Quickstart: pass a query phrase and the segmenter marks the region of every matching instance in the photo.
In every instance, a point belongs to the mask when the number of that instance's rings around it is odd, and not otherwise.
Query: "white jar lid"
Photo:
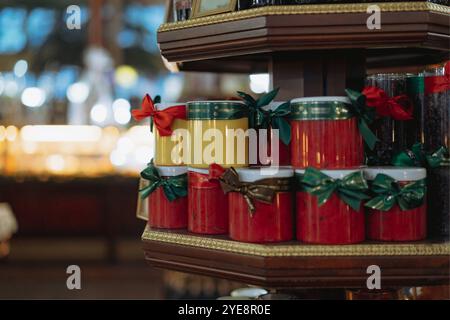
[[[161,176],[169,177],[171,176],[175,176],[187,173],[187,167],[185,166],[157,166],[156,168]]]
[[[230,295],[233,297],[241,297],[256,298],[260,296],[268,293],[269,292],[265,289],[257,287],[250,287],[246,288],[241,288],[233,290]]]
[[[164,110],[171,107],[178,106],[185,106],[185,103],[179,102],[170,102],[168,103],[159,103],[155,104],[156,109],[159,111]]]
[[[192,167],[188,167],[187,170],[192,172],[201,173],[199,174],[204,174],[208,175],[209,173],[209,169],[197,168]]]
[[[363,170],[365,178],[368,180],[374,180],[378,174],[384,174],[391,177],[397,181],[414,181],[421,180],[426,178],[426,169],[417,167],[399,167],[388,166],[384,167],[368,167]]]
[[[285,167],[255,167],[251,168],[242,168],[236,169],[239,176],[239,179],[243,182],[253,182],[264,179],[271,178],[286,178],[293,177],[294,173],[292,169]]]
[[[323,170],[317,169],[319,170],[324,174],[332,178],[333,179],[342,179],[346,176],[352,173],[357,172],[363,170],[358,168],[356,169],[347,169],[327,170]],[[305,173],[305,169],[296,169],[294,173],[303,174]]]
[[[344,96],[320,96],[318,97],[310,97],[298,98],[291,100],[291,103],[314,102],[342,102],[347,104],[351,104],[351,102],[349,98]]]

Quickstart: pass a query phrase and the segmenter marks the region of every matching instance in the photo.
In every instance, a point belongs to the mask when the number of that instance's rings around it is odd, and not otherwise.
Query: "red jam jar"
[[[188,168],[188,231],[201,234],[224,234],[228,233],[228,198],[221,188],[219,180],[215,179],[209,179],[209,172],[207,169],[193,168]]]
[[[272,203],[268,203],[257,200],[251,200],[255,208],[253,214],[250,210],[248,204],[242,193],[236,192],[232,192],[228,193],[229,216],[229,236],[234,240],[245,242],[260,243],[266,243],[287,241],[292,240],[294,231],[293,208],[293,199],[292,192],[289,190],[275,193]],[[292,181],[293,174],[293,170],[288,168],[279,168],[275,169],[271,168],[264,169],[258,168],[249,168],[247,169],[238,169],[239,179],[242,183],[249,184],[264,185],[263,179],[276,179],[285,181],[287,180]],[[277,170],[270,172],[270,175],[263,175],[261,170]]]
[[[155,191],[150,194],[148,198],[149,214],[148,225],[154,228],[177,229],[186,228],[188,223],[187,213],[188,203],[187,197],[181,197],[171,201],[168,200],[164,192],[162,187],[158,187]],[[186,167],[164,166],[166,167],[156,167],[161,177],[164,179],[188,173]]]
[[[377,210],[371,208],[367,208],[367,235],[369,239],[383,241],[412,241],[421,240],[426,238],[427,223],[426,206],[426,199],[424,199],[423,204],[415,208],[403,211],[397,203],[387,211]],[[403,167],[370,167],[363,170],[364,174],[370,185],[378,174],[383,174],[388,176],[395,180],[400,188],[404,187],[409,184],[418,181],[426,179],[426,170],[423,168]]]
[[[306,243],[325,244],[349,244],[361,242],[365,240],[365,222],[364,207],[361,202],[360,211],[355,210],[339,198],[338,194],[335,191],[328,200],[319,207],[317,196],[311,194],[305,191],[296,191],[296,231],[297,239]],[[321,172],[333,179],[341,179],[350,174],[360,171],[360,169],[355,169],[351,170],[321,170]],[[295,170],[295,175],[303,175],[306,170]]]
[[[276,165],[285,166],[290,165],[290,143],[286,144],[281,140],[279,136],[275,138],[273,129],[271,125],[269,125],[265,134],[257,128],[257,135],[258,139],[257,144],[257,148],[250,149],[249,153],[250,155],[250,164],[255,164],[252,160],[252,151],[257,153],[253,156],[257,158],[256,164],[259,166],[263,165],[267,165],[278,166]],[[271,104],[262,108],[265,111],[275,111],[283,102],[272,102]],[[266,150],[262,150],[263,154],[267,159],[263,159],[259,153],[264,142],[266,146]],[[278,150],[273,147],[275,139],[277,139],[278,146]],[[289,121],[287,117],[286,116],[286,121]]]
[[[291,165],[295,168],[305,168],[309,166],[324,169],[333,169],[357,167],[363,164],[364,156],[363,141],[358,128],[357,119],[350,111],[350,100],[346,97],[310,97],[291,100]]]

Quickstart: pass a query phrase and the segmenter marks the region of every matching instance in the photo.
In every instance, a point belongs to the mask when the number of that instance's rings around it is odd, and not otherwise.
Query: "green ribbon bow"
[[[152,162],[140,173],[142,178],[149,181],[149,185],[140,190],[139,190],[142,200],[146,198],[159,187],[162,187],[165,195],[167,199],[171,202],[177,199],[182,197],[187,196],[187,173],[175,176],[165,178],[161,177],[158,171]]]
[[[377,141],[380,141],[371,130],[369,126],[375,118],[376,112],[375,108],[368,108],[366,105],[366,100],[365,96],[361,93],[350,89],[345,89],[346,93],[351,102],[351,110],[354,115],[358,118],[358,127],[361,134],[365,142],[370,149],[373,150]]]
[[[305,170],[305,172],[301,184],[305,191],[318,197],[318,205],[320,206],[327,202],[333,193],[336,193],[342,201],[348,205],[356,211],[360,210],[361,201],[370,198],[366,193],[368,190],[368,185],[363,176],[361,171],[354,172],[346,176],[342,179],[334,179],[314,168],[310,167]]]
[[[256,129],[267,129],[270,127],[279,130],[280,140],[286,145],[290,144],[291,136],[291,128],[289,122],[285,119],[290,113],[290,101],[284,103],[280,105],[274,110],[264,110],[262,107],[269,105],[278,94],[279,88],[277,88],[263,95],[256,100],[251,96],[243,92],[237,91],[238,95],[242,98],[249,108],[249,127]]]
[[[435,151],[430,154],[426,154],[423,150],[423,145],[420,143],[415,143],[411,148],[400,152],[394,155],[392,161],[392,165],[397,166],[403,166],[422,167],[427,165],[431,168],[435,168],[441,166],[449,161],[449,153],[448,149],[444,146],[442,146]]]
[[[370,189],[374,195],[372,199],[366,202],[365,206],[375,210],[388,211],[397,203],[402,211],[414,209],[421,206],[423,203],[426,191],[426,184],[425,179],[412,182],[404,186],[400,186],[394,179],[384,174],[378,174],[372,183]]]

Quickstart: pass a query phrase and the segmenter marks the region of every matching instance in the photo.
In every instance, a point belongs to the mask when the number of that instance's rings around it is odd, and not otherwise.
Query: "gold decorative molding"
[[[427,2],[400,2],[378,3],[333,4],[304,5],[274,6],[269,6],[209,16],[196,18],[184,21],[164,23],[159,27],[158,32],[163,32],[220,23],[263,16],[274,15],[290,15],[313,14],[326,14],[349,13],[366,13],[369,5],[375,4],[379,6],[382,12],[396,12],[419,11],[425,11],[450,14],[450,7]]]
[[[298,243],[289,245],[285,244],[279,244],[272,245],[244,243],[231,240],[221,239],[209,236],[198,236],[186,234],[174,231],[157,231],[146,228],[142,236],[142,240],[147,241],[153,241],[200,248],[217,250],[235,253],[267,257],[273,257],[288,256],[292,257],[331,256],[412,256],[416,255],[420,256],[443,255],[450,256],[450,243],[397,243],[375,244],[335,245],[314,245]]]

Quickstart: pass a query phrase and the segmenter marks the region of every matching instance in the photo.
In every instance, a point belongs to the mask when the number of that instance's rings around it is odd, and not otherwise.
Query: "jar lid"
[[[192,172],[201,173],[199,174],[204,174],[208,175],[209,174],[209,170],[207,169],[200,168],[188,167],[187,170]]]
[[[426,168],[410,167],[392,167],[386,166],[388,167],[370,167],[363,169],[364,175],[367,180],[374,180],[378,174],[384,174],[391,177],[397,181],[414,181],[421,180],[426,178]]]
[[[185,106],[185,103],[181,102],[170,102],[168,103],[159,103],[155,104],[156,109],[159,111],[164,110],[171,107],[178,106]]]
[[[236,289],[231,292],[231,296],[234,297],[240,297],[257,298],[257,297],[268,293],[269,292],[265,289],[257,287],[249,287],[247,288],[242,288]]]
[[[341,179],[348,175],[352,173],[357,172],[362,170],[362,168],[356,168],[354,169],[342,169],[332,170],[334,169],[321,170],[319,169],[322,173],[332,178],[333,179]],[[297,174],[303,174],[305,173],[305,169],[296,169],[295,172]]]
[[[185,166],[158,166],[156,167],[160,175],[163,176],[167,177],[170,176],[175,176],[187,173],[187,167]]]
[[[352,118],[353,114],[350,107],[351,105],[349,98],[341,96],[327,96],[325,97],[315,97],[299,98],[291,100],[291,119],[296,120],[340,120]]]
[[[348,104],[352,104],[349,98],[345,96],[318,96],[316,97],[310,97],[296,98],[292,100],[291,101],[292,104],[295,103],[316,102],[340,102]]]
[[[242,101],[230,100],[217,100],[215,101],[191,101],[186,103],[187,107],[187,118],[190,120],[230,120],[242,118],[248,116],[248,108],[246,104]]]
[[[293,169],[285,167],[278,167],[274,168],[270,167],[255,167],[249,168],[236,169],[240,179],[243,182],[253,182],[264,179],[273,178],[288,178],[293,177],[294,173]]]

